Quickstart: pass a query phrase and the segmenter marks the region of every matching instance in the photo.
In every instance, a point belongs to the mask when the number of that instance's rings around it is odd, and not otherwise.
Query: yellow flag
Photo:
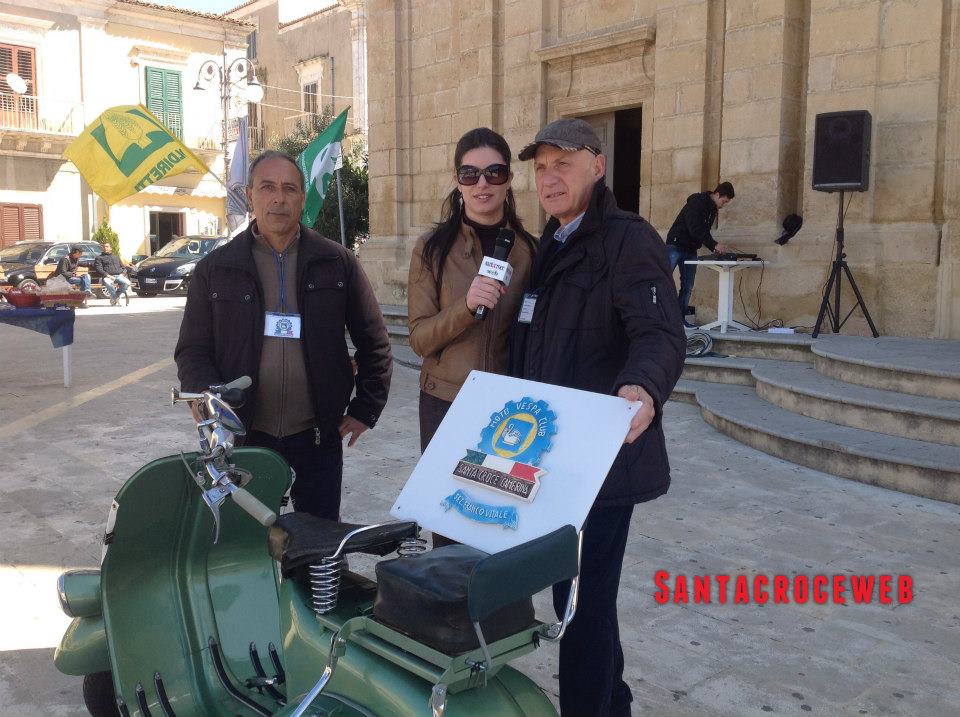
[[[209,170],[176,136],[142,105],[110,107],[90,124],[84,130],[64,151],[64,157],[72,161],[94,191],[110,205],[144,189],[166,176],[173,176],[194,167],[203,174]]]

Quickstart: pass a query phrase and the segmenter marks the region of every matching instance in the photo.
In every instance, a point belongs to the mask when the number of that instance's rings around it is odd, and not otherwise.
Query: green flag
[[[322,207],[334,170],[342,166],[342,155],[341,142],[344,135],[348,109],[347,108],[304,150],[296,161],[304,175],[306,199],[301,221],[306,227],[313,227]]]

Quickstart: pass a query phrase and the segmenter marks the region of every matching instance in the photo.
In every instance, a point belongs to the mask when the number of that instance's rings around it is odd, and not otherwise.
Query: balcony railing
[[[217,122],[192,137],[187,137],[187,141],[190,146],[198,149],[217,152],[221,149],[223,127],[222,122]],[[248,126],[248,148],[251,153],[258,153],[266,147],[266,139],[265,128],[257,126]],[[228,143],[231,147],[236,140],[238,124],[232,120],[228,128]]]
[[[294,134],[300,128],[315,131],[320,131],[323,119],[323,115],[311,112],[302,112],[283,118],[283,133],[285,137]]]
[[[0,92],[0,129],[17,130],[27,132],[72,136],[77,135],[82,126],[81,104],[77,102],[71,102],[36,96],[5,93]]]

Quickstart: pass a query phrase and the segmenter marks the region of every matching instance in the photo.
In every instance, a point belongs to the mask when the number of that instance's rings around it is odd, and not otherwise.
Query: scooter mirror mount
[[[245,435],[245,427],[229,403],[212,390],[217,388],[224,392],[242,390],[230,383],[201,393],[192,393],[182,392],[175,387],[171,389],[171,405],[186,402],[191,404],[191,409],[197,422],[201,450],[204,455],[214,459],[223,456],[229,457],[236,442],[236,437]]]
[[[212,513],[215,525],[214,543],[218,542],[220,526],[220,506],[229,495],[235,503],[267,528],[276,521],[276,514],[241,486],[250,478],[249,474],[231,465],[229,460],[238,437],[245,435],[245,427],[230,404],[229,400],[242,399],[242,392],[253,383],[245,376],[227,384],[211,386],[209,390],[199,393],[181,392],[177,387],[171,388],[171,405],[188,402],[196,423],[201,454],[198,458],[211,482],[211,488],[206,488],[201,473],[195,474],[183,457],[184,465],[201,489],[204,501]]]

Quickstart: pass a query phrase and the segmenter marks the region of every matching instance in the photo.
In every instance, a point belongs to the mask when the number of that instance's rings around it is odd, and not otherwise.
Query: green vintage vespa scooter
[[[197,394],[173,392],[173,402],[189,402],[196,418],[201,452],[158,459],[138,470],[117,493],[107,524],[100,570],[68,570],[58,581],[62,610],[74,618],[54,656],[59,671],[84,677],[84,698],[91,715],[288,717],[552,717],[557,712],[538,686],[506,663],[537,648],[541,640],[559,640],[575,612],[579,543],[572,526],[492,556],[459,544],[428,552],[414,522],[359,526],[325,521],[299,512],[275,516],[291,481],[291,470],[278,454],[262,449],[233,447],[245,430],[232,408],[250,382],[247,378]],[[564,620],[551,625],[534,621],[531,595],[566,578],[574,580]],[[400,557],[376,563],[377,584],[344,568],[349,553],[384,555],[397,551]]]

